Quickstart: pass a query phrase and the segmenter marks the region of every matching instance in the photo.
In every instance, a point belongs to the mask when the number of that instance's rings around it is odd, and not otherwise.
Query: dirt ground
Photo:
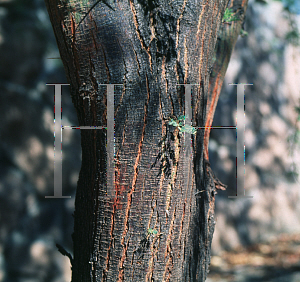
[[[225,282],[229,281],[234,282],[266,282],[270,281],[287,282],[300,282],[300,234],[292,235],[283,235],[271,241],[264,244],[258,244],[245,248],[241,248],[231,252],[224,252],[219,256],[212,256],[211,261],[210,272],[206,281],[209,282]]]

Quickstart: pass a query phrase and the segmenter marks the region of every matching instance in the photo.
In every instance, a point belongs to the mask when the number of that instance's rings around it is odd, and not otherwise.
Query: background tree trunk
[[[210,261],[210,249],[214,228],[214,212],[215,188],[213,176],[204,164],[204,130],[199,128],[193,140],[193,159],[188,188],[184,185],[183,142],[177,127],[174,131],[174,140],[169,140],[175,155],[170,178],[163,170],[157,182],[156,176],[159,172],[159,165],[166,166],[166,160],[158,158],[161,163],[150,169],[164,147],[159,142],[171,128],[166,126],[168,117],[184,115],[184,86],[178,88],[177,84],[192,84],[192,98],[193,126],[204,127],[206,123],[206,109],[210,74],[218,30],[228,1],[204,1],[200,4],[195,0],[186,2],[148,1],[139,0],[108,3],[93,1],[55,1],[45,0],[70,85],[72,99],[76,109],[80,126],[107,126],[107,90],[98,84],[124,84],[115,88],[115,191],[107,191],[106,179],[106,130],[81,130],[82,165],[79,177],[75,203],[73,244],[74,250],[72,282],[101,281],[205,281]]]

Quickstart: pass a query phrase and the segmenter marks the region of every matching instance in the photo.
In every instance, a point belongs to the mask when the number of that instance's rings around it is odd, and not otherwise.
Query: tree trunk
[[[69,82],[72,99],[76,109],[80,126],[107,126],[107,109],[108,93],[102,84],[123,84],[119,87],[115,87],[114,100],[115,136],[115,186],[113,191],[107,191],[106,130],[81,130],[82,165],[79,177],[75,203],[73,243],[74,253],[72,268],[72,282],[114,281],[205,281],[210,261],[210,251],[215,222],[214,217],[215,186],[213,177],[204,164],[204,128],[205,124],[210,74],[218,30],[228,1],[219,0],[198,2],[194,0],[173,2],[136,0],[114,2],[45,0]],[[179,127],[171,127],[167,121],[185,114],[185,87],[176,84],[192,84],[192,121],[198,132],[192,138],[193,157],[190,161],[190,173],[185,175],[183,139],[179,133]]]
[[[215,52],[213,60],[214,61],[212,69],[210,76],[208,96],[207,111],[207,115],[205,127],[204,142],[204,158],[209,161],[208,148],[210,132],[212,124],[215,111],[222,87],[224,79],[230,59],[232,52],[234,48],[239,35],[240,35],[244,24],[246,10],[248,5],[248,0],[233,0],[228,7],[234,14],[239,20],[228,22],[224,21],[220,27],[218,33],[217,43],[215,47]]]

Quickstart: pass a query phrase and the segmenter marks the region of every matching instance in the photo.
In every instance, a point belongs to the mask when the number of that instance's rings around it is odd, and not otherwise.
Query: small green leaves
[[[180,125],[175,121],[172,119],[169,121],[169,125],[174,125],[172,126],[176,127]]]
[[[156,166],[157,162],[160,161],[160,165],[158,175],[157,173],[157,178],[164,172],[164,180],[170,177],[173,178],[172,166],[178,166],[178,160],[176,160],[174,147],[171,143],[175,142],[175,138],[178,138],[179,143],[184,131],[190,134],[196,134],[197,129],[189,125],[184,125],[185,117],[184,115],[180,115],[178,118],[174,117],[173,118],[169,117],[163,120],[167,121],[164,125],[166,128],[166,132],[164,136],[163,136],[158,144],[158,146],[160,149],[158,154],[155,159],[154,163],[151,165],[151,169]],[[178,128],[179,132],[175,132],[171,126]],[[160,180],[158,179],[157,186]],[[177,145],[180,147],[180,144]],[[177,134],[177,136],[174,135]]]
[[[178,117],[178,121],[185,120],[185,116],[183,115],[182,115]]]
[[[226,8],[225,12],[223,16],[222,22],[225,23],[229,23],[233,21],[238,21],[239,19],[239,17],[235,16],[234,12],[230,9]]]
[[[149,249],[150,245],[150,241],[154,238],[153,245],[155,242],[157,238],[162,235],[157,233],[159,232],[155,229],[150,228],[146,231],[148,232],[144,235],[143,236],[139,243],[137,248],[134,251],[134,252],[137,256],[138,261],[139,260],[143,258],[145,253]],[[153,235],[153,237],[150,236]],[[157,235],[159,236],[156,236]]]
[[[186,132],[190,134],[196,134],[197,130],[197,129],[189,125],[182,125],[184,124],[185,116],[181,115],[182,116],[179,116],[177,120],[175,120],[171,118],[169,122],[169,125],[171,125],[175,127],[178,127],[180,131],[181,136],[183,132]]]
[[[157,230],[150,228],[148,230],[148,234],[152,234],[155,235],[159,232]]]
[[[184,125],[186,126],[179,127],[181,133],[184,132],[186,132],[190,134],[196,134],[197,130],[197,129],[189,125]]]
[[[248,32],[241,28],[240,35],[243,37],[248,36]]]

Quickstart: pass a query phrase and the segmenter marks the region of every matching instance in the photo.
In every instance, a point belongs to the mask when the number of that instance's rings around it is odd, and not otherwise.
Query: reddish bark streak
[[[204,158],[207,160],[209,160],[208,148],[210,132],[215,110],[219,97],[220,92],[219,89],[219,81],[222,76],[222,73],[219,73],[216,80],[215,81],[215,85],[213,89],[211,97],[208,97],[208,101],[207,101],[209,108],[205,125],[204,142]]]

